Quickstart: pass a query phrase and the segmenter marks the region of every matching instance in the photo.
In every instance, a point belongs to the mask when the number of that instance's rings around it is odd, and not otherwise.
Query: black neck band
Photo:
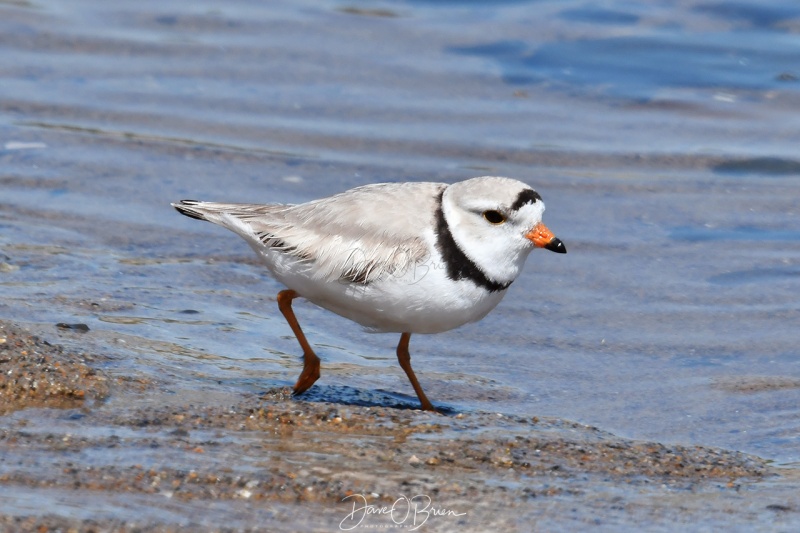
[[[507,289],[512,282],[499,283],[488,278],[484,272],[463,252],[454,239],[444,215],[442,202],[444,191],[438,196],[438,203],[435,215],[436,231],[436,246],[447,268],[447,276],[453,280],[467,279],[491,292],[495,292]]]

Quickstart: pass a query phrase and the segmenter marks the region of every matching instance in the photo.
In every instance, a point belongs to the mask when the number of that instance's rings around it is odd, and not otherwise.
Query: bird
[[[299,297],[363,326],[369,332],[400,333],[396,355],[417,396],[422,410],[436,411],[412,370],[409,346],[411,334],[436,334],[480,320],[498,305],[520,273],[530,252],[537,247],[564,254],[567,247],[541,222],[545,207],[541,195],[523,181],[504,177],[484,176],[451,183],[409,181],[363,185],[328,197],[297,204],[225,203],[185,200],[171,204],[180,214],[219,225],[241,236],[260,257],[273,277],[287,288],[276,293],[278,307],[303,350],[303,369],[293,388],[294,396],[304,393],[321,377],[321,362],[308,341],[293,311],[292,302]]]

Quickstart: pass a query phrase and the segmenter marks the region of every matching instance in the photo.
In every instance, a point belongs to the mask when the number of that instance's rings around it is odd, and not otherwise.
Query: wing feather
[[[321,280],[368,284],[388,276],[398,276],[428,259],[429,251],[426,239],[433,230],[433,221],[438,195],[446,185],[438,183],[369,184],[334,196],[297,205],[232,204],[186,201],[174,205],[182,214],[216,223],[234,231],[256,247],[261,246],[276,250],[313,264],[314,277]]]

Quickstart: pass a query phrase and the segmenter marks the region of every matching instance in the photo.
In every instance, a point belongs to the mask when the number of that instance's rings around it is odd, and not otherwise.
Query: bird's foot
[[[320,362],[318,358],[310,360],[306,357],[306,362],[303,370],[301,374],[293,388],[294,395],[298,395],[301,394],[310,388],[320,377]]]

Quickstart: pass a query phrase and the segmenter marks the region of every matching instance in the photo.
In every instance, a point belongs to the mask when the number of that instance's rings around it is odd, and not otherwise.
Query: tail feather
[[[208,220],[202,212],[191,208],[194,206],[202,203],[201,201],[193,200],[181,200],[179,203],[170,203],[178,212],[186,216],[194,219],[206,221]]]
[[[256,233],[268,234],[272,235],[279,228],[284,227],[286,223],[282,214],[289,206],[276,204],[272,205],[233,203],[208,202],[193,200],[182,200],[171,204],[178,212],[188,217],[199,220],[206,221],[222,226],[238,234],[252,244],[257,245],[263,244],[263,240]]]

